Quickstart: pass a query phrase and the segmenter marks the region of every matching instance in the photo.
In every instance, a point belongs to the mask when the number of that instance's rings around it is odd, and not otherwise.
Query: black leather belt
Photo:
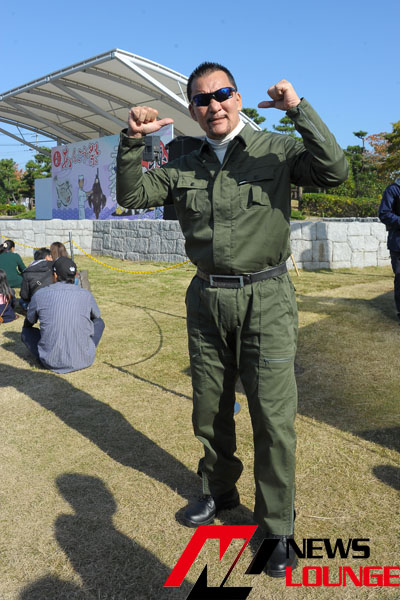
[[[211,287],[228,288],[240,288],[246,285],[281,275],[282,274],[287,272],[286,262],[276,267],[272,267],[256,273],[235,275],[213,275],[206,273],[199,268],[198,267],[196,275],[209,283]]]

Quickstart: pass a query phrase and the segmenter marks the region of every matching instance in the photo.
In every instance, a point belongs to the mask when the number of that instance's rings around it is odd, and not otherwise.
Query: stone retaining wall
[[[295,222],[291,224],[291,242],[292,252],[299,267],[307,270],[378,266],[385,266],[390,265],[390,258],[386,243],[387,235],[385,226],[377,219],[372,218],[360,219],[326,219],[314,222]]]
[[[18,220],[4,219],[0,219],[0,235],[12,239],[16,245],[16,252],[26,256],[33,254],[33,249],[22,246],[17,243],[20,242],[28,246],[39,247],[49,247],[52,242],[59,241],[65,243],[69,240],[69,233],[72,232],[73,240],[87,252],[91,252],[93,236],[93,221],[89,220],[62,220],[58,219],[50,220],[32,220],[22,219]],[[83,254],[75,248],[74,248],[74,254]],[[4,241],[4,237],[0,237],[0,242]]]
[[[67,242],[71,231],[73,240],[86,252],[136,261],[148,260],[153,261],[180,262],[186,260],[183,236],[177,221],[148,220],[76,221],[58,220],[42,221],[16,220],[2,219],[0,223],[0,235],[15,240],[17,252],[26,256],[31,254],[33,250],[19,246],[18,242],[31,246],[48,246],[55,241]],[[309,270],[391,265],[386,244],[386,227],[377,219],[324,219],[320,221],[292,222],[291,227],[292,252],[298,267]],[[294,267],[289,259],[288,268]],[[81,254],[75,246],[74,253]]]
[[[152,261],[181,262],[188,259],[185,252],[184,240],[178,221],[148,220],[144,219],[132,221],[127,220],[115,221],[101,221],[93,222],[93,238],[92,249],[95,253],[138,261],[147,260]]]

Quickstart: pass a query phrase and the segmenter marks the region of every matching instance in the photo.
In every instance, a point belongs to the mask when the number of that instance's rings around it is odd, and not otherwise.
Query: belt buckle
[[[214,278],[217,279],[238,280],[238,287],[240,288],[244,287],[244,280],[243,275],[230,276],[226,275],[213,275],[209,274],[210,283],[211,287],[218,287],[217,283],[214,284]]]

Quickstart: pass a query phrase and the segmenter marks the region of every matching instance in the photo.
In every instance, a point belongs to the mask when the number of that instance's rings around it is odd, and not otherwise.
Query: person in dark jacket
[[[6,272],[8,283],[11,288],[20,288],[22,281],[22,273],[25,269],[25,265],[18,253],[15,253],[15,244],[13,240],[7,240],[0,244],[0,268]]]
[[[400,325],[400,177],[398,177],[393,184],[389,185],[384,191],[379,210],[379,218],[386,226],[388,233],[387,244],[390,254],[392,267],[394,275],[394,296],[398,319]]]
[[[22,281],[20,293],[20,304],[25,311],[33,295],[39,288],[44,287],[53,283],[53,262],[50,250],[46,248],[39,248],[34,253],[34,260],[25,270],[22,275]]]

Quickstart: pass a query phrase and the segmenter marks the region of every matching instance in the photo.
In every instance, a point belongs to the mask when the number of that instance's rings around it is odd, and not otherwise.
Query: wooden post
[[[297,276],[301,275],[299,273],[299,271],[297,265],[294,258],[293,254],[291,254],[290,257],[292,261],[294,267],[296,271]]]

